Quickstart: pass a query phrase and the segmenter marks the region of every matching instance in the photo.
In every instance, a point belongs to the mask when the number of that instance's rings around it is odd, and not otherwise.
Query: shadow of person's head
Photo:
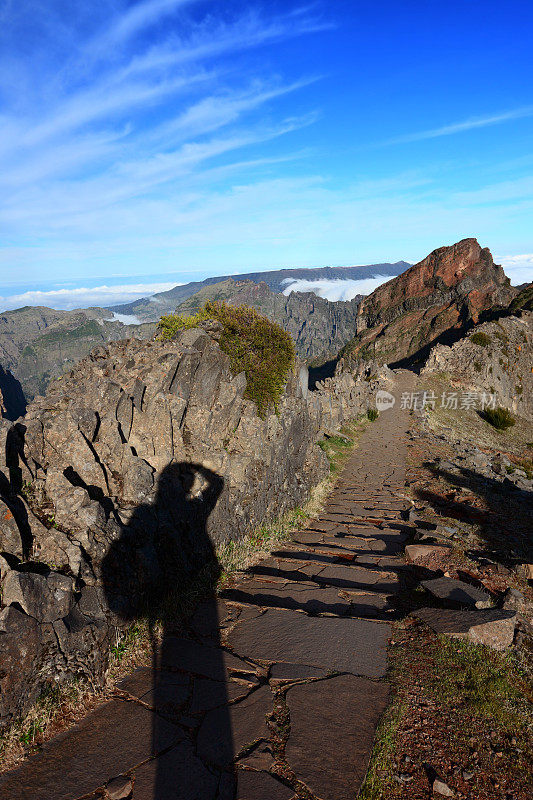
[[[207,564],[216,562],[214,548],[207,529],[208,520],[224,487],[223,478],[203,465],[191,462],[169,463],[158,476],[155,499],[137,507],[104,557],[101,576],[109,610],[123,623],[146,616],[152,621],[164,618],[171,597],[177,595],[195,573]]]

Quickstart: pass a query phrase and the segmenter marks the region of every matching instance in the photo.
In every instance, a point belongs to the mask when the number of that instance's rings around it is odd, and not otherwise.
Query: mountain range
[[[185,300],[205,288],[228,280],[239,281],[246,280],[256,283],[265,283],[273,292],[280,293],[294,282],[302,280],[309,281],[338,280],[360,280],[384,276],[398,276],[410,266],[409,262],[397,261],[399,262],[343,267],[303,268],[286,269],[211,277],[201,281],[179,285],[169,290],[125,304],[110,306],[109,310],[119,313],[135,315],[140,321],[156,321],[164,314],[171,312]]]
[[[134,336],[144,340],[155,333],[155,325],[162,315],[179,310],[184,313],[208,299],[218,298],[237,304],[251,304],[287,329],[295,338],[299,355],[305,360],[335,354],[351,337],[354,329],[357,301],[332,303],[311,293],[302,294],[292,293],[288,298],[281,294],[287,285],[298,280],[355,280],[399,274],[410,265],[401,261],[394,264],[378,264],[365,266],[285,269],[271,272],[256,272],[245,275],[221,276],[177,286],[170,290],[126,304],[103,308],[97,307],[67,311],[28,306],[0,314],[0,390],[3,395],[4,413],[10,420],[24,414],[27,401],[45,392],[51,380],[58,378],[98,345]],[[114,318],[114,314],[133,316],[132,324]],[[200,299],[181,309],[181,305],[197,294]]]

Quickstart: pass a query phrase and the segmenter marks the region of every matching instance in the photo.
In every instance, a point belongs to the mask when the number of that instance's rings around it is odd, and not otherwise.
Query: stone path
[[[406,526],[401,517],[409,503],[403,498],[407,414],[397,409],[385,412],[367,428],[319,518],[251,570],[220,598],[207,600],[194,614],[186,637],[167,632],[154,669],[142,667],[122,682],[118,696],[84,718],[76,727],[54,739],[16,771],[0,780],[0,800],[67,800],[132,797],[136,800],[289,800],[299,798],[329,800],[354,800],[365,776],[377,724],[388,702],[386,647],[395,615],[394,595],[400,587]]]

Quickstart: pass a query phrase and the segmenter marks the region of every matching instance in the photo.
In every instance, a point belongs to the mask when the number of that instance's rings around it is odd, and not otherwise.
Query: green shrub
[[[161,318],[158,326],[160,339],[172,339],[184,330],[198,326],[202,321],[211,320],[217,321],[223,325],[219,342],[220,347],[230,358],[231,371],[235,374],[245,372],[247,383],[245,397],[255,402],[260,416],[264,417],[269,407],[277,408],[290,372],[295,362],[295,348],[291,336],[279,326],[258,313],[255,309],[244,306],[233,307],[217,301],[209,301],[192,316],[167,315]]]
[[[475,363],[474,361],[474,369],[476,372],[480,372],[482,371],[482,367],[481,363],[476,361]]]
[[[479,346],[486,347],[491,344],[491,339],[486,333],[479,331],[473,334],[470,338],[471,342]]]
[[[505,430],[514,425],[516,421],[508,409],[502,407],[498,407],[494,409],[488,408],[481,412],[481,416],[494,427],[499,430]]]
[[[378,418],[379,414],[378,410],[373,408],[369,408],[367,411],[367,416],[370,421],[374,421]]]

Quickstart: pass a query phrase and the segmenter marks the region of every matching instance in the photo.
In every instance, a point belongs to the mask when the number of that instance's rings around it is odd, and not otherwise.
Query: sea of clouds
[[[0,296],[0,311],[10,310],[27,306],[45,306],[60,310],[69,310],[94,306],[104,307],[125,303],[171,289],[177,285],[183,285],[179,281],[122,283],[118,285],[82,286],[55,286],[49,289],[36,289],[10,294],[2,292]],[[348,279],[322,279],[312,280],[287,278],[284,282],[283,294],[287,296],[292,292],[313,292],[319,296],[332,301],[349,301],[359,294],[367,295],[382,284],[391,279],[391,276],[376,276],[362,280]],[[495,263],[501,263],[512,284],[516,286],[533,281],[533,253],[509,256],[495,256]],[[136,324],[136,320],[128,315],[119,320],[127,324]],[[117,320],[125,315],[114,315]]]
[[[317,295],[331,301],[347,301],[353,299],[357,294],[368,295],[379,286],[391,279],[391,276],[380,276],[378,275],[372,278],[358,280],[350,279],[320,279],[316,280],[296,279],[287,278],[282,282],[286,285],[282,293],[287,296],[293,292],[313,292]]]
[[[30,290],[15,294],[0,297],[0,307],[2,311],[20,308],[24,306],[45,306],[60,310],[70,310],[97,306],[102,307],[131,302],[142,297],[146,297],[158,292],[166,291],[178,285],[177,281],[172,282],[138,283],[115,285],[104,285],[93,287],[65,287],[46,290]]]

